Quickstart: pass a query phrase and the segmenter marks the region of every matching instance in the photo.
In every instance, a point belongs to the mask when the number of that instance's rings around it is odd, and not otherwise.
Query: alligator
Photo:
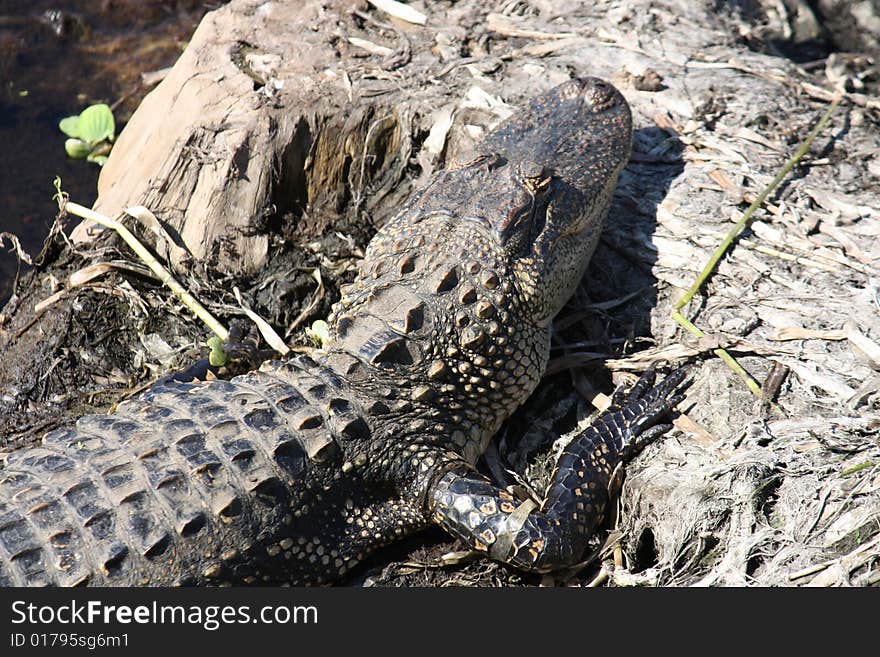
[[[0,584],[23,586],[126,585],[325,584],[337,581],[378,548],[435,524],[488,557],[522,570],[544,574],[580,560],[608,502],[608,486],[615,468],[668,429],[686,377],[679,368],[658,384],[651,369],[628,391],[615,392],[612,405],[562,451],[542,504],[519,499],[481,474],[475,465],[499,427],[535,388],[548,362],[551,322],[578,284],[597,243],[620,172],[629,159],[633,132],[629,107],[617,88],[597,78],[574,78],[537,97],[487,135],[467,160],[453,162],[413,196],[370,242],[353,284],[343,288],[329,320],[331,339],[318,350],[271,362],[228,380],[160,382],[105,415],[90,415],[45,435],[39,445],[7,454],[0,476]]]

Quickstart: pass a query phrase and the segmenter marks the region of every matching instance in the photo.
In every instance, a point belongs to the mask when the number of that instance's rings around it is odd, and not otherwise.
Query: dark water
[[[173,65],[204,13],[224,3],[191,0],[0,0],[0,189],[0,230],[17,234],[26,252],[36,256],[56,214],[52,182],[56,175],[62,178],[63,187],[77,203],[90,206],[97,196],[98,165],[68,159],[64,150],[65,135],[58,130],[58,120],[101,101],[113,106],[118,132],[148,90],[140,81],[140,74]],[[0,250],[0,303],[8,298],[19,262],[7,245]]]

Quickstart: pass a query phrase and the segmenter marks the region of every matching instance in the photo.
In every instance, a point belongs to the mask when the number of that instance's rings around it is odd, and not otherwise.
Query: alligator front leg
[[[654,386],[654,371],[650,369],[628,393],[615,396],[614,404],[567,446],[561,455],[542,506],[530,501],[520,503],[465,463],[446,472],[435,484],[429,494],[429,508],[435,521],[468,544],[485,551],[493,558],[527,571],[548,572],[574,563],[583,557],[589,536],[602,518],[608,502],[608,486],[616,466],[628,460],[648,443],[670,429],[671,425],[663,422],[682,399],[680,388],[686,374],[686,369],[679,369]]]

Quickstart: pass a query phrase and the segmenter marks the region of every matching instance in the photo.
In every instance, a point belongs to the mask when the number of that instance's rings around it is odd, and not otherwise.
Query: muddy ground
[[[192,293],[227,322],[242,318],[232,287],[293,346],[309,347],[305,328],[326,314],[371,235],[420,181],[529,96],[572,75],[597,75],[615,82],[632,104],[636,125],[633,159],[621,179],[608,226],[583,284],[556,324],[549,374],[532,399],[507,422],[486,457],[485,469],[505,484],[541,491],[559,442],[590,419],[592,399],[657,359],[694,362],[695,381],[674,432],[645,451],[627,470],[616,512],[596,538],[595,551],[580,569],[551,577],[529,577],[474,556],[436,530],[378,555],[347,583],[378,585],[872,585],[880,581],[880,409],[878,197],[880,182],[880,79],[870,41],[857,53],[837,53],[828,24],[811,31],[806,14],[769,12],[759,3],[525,2],[413,3],[429,16],[425,28],[396,21],[364,3],[318,3],[298,28],[338,52],[334,60],[321,63],[336,86],[324,104],[310,109],[312,143],[327,149],[333,135],[349,137],[334,170],[331,157],[291,158],[272,172],[260,212],[251,212],[232,237],[217,234],[195,258],[179,197],[155,184],[126,202],[143,201],[180,236],[183,256],[161,246]],[[207,332],[148,274],[132,270],[133,255],[111,235],[72,245],[59,229],[0,317],[4,355],[0,368],[0,423],[4,450],[24,448],[48,430],[88,412],[102,412],[166,372],[187,366],[204,354]],[[671,307],[693,280],[731,225],[809,133],[838,88],[847,96],[808,154],[769,200],[685,314],[710,335],[695,341],[670,320]],[[760,384],[774,371],[786,373],[770,401],[756,397],[712,352],[725,345]],[[102,193],[104,206],[120,192],[111,156]],[[243,0],[217,12],[217,21],[248,15]],[[283,90],[262,102],[296,114]],[[100,262],[110,264],[83,283],[70,276]],[[248,46],[271,52],[255,33]],[[794,57],[806,42],[814,59]],[[369,132],[390,111],[390,125]]]

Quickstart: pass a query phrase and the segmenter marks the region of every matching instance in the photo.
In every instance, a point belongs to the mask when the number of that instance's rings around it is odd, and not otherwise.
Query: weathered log
[[[143,205],[154,211],[193,257],[226,272],[254,274],[265,264],[269,239],[262,227],[269,216],[289,216],[300,221],[305,239],[319,235],[346,205],[352,193],[366,210],[379,204],[381,187],[391,194],[407,162],[409,139],[401,140],[400,133],[410,131],[408,107],[393,108],[393,98],[387,95],[376,101],[354,96],[345,70],[357,63],[333,28],[358,3],[339,1],[325,4],[282,1],[237,0],[207,15],[171,72],[144,100],[123,131],[100,177],[95,211],[114,216],[130,205]],[[74,240],[83,242],[96,227],[84,222],[73,233]],[[171,252],[172,263],[179,266],[184,251]],[[369,197],[358,186],[370,185]]]

